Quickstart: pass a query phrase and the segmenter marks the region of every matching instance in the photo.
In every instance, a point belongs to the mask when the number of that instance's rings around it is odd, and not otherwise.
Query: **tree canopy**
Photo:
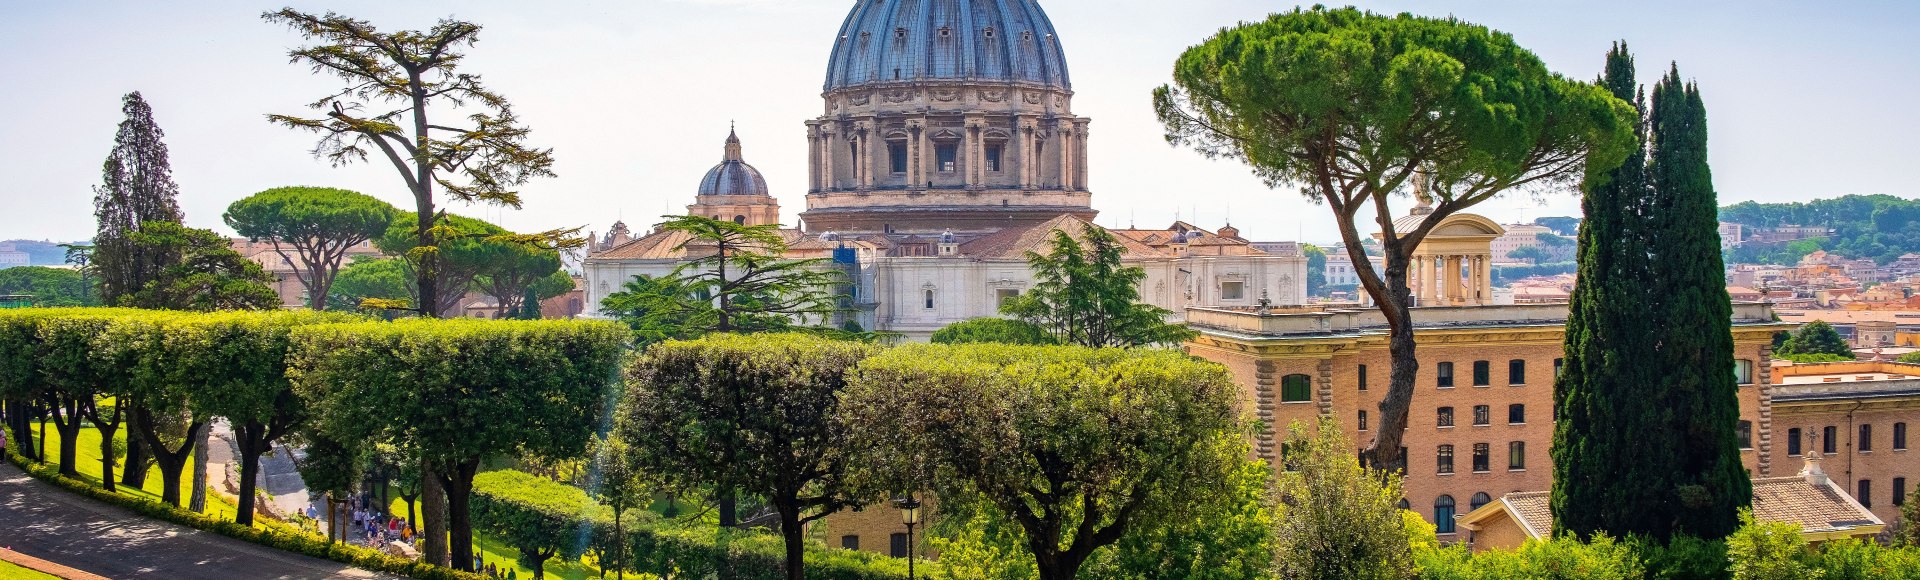
[[[1040,327],[1029,322],[1002,318],[979,318],[951,324],[935,331],[929,340],[935,344],[996,343],[1018,345],[1040,345],[1055,344],[1053,337]]]
[[[349,249],[386,233],[398,213],[390,204],[360,193],[341,189],[310,187],[281,187],[260,192],[232,203],[222,217],[238,234],[256,241],[267,240],[281,257],[293,267],[294,273],[307,291],[309,307],[314,310],[327,310],[331,286]]]
[[[687,237],[676,249],[687,252],[688,260],[665,277],[637,277],[603,301],[603,311],[629,324],[642,342],[670,338],[695,338],[710,332],[773,332],[823,329],[845,310],[841,304],[847,282],[846,274],[825,259],[790,259],[782,257],[788,248],[775,225],[750,226],[699,216],[667,216],[659,230],[685,233]]]
[[[0,270],[0,294],[34,296],[34,305],[46,307],[94,306],[100,305],[97,295],[88,287],[89,283],[78,270],[37,266],[24,266]]]
[[[1456,19],[1380,15],[1353,8],[1330,9],[1316,5],[1229,27],[1182,54],[1174,65],[1172,84],[1155,89],[1154,103],[1170,144],[1190,146],[1207,157],[1240,159],[1272,187],[1299,191],[1330,209],[1364,290],[1377,302],[1388,325],[1393,368],[1369,455],[1375,465],[1397,466],[1417,371],[1407,275],[1413,252],[1439,222],[1477,204],[1513,190],[1538,190],[1591,179],[1620,164],[1633,144],[1633,109],[1601,88],[1556,75],[1509,35]],[[1392,198],[1416,188],[1432,206],[1420,221],[1400,228],[1386,211]],[[1369,222],[1383,228],[1384,273],[1376,273],[1366,255],[1359,225]]]
[[[1139,282],[1145,278],[1144,268],[1124,266],[1122,260],[1125,249],[1113,234],[1092,224],[1085,224],[1080,232],[1053,231],[1049,253],[1028,252],[1027,258],[1037,280],[1031,291],[1005,301],[1000,312],[1044,330],[1054,344],[1070,344],[1091,347],[1131,347],[1178,344],[1197,334],[1181,325],[1166,322],[1172,311],[1139,301]]]
[[[1852,348],[1832,325],[1822,320],[1816,320],[1803,326],[1795,331],[1791,335],[1775,354],[1782,355],[1829,355],[1843,357],[1848,361],[1856,358]]]
[[[131,236],[155,221],[178,224],[184,218],[177,204],[178,186],[172,181],[168,149],[163,141],[164,134],[153,117],[153,111],[138,91],[123,96],[123,112],[126,118],[119,126],[114,148],[103,165],[103,184],[95,188],[95,212],[98,222],[92,261],[100,278],[102,302],[116,305],[124,297],[143,289],[173,262],[165,256],[153,254],[155,250],[137,245]]]

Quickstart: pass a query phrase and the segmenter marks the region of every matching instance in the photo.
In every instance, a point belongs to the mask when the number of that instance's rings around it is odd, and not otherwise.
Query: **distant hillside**
[[[1783,225],[1822,226],[1835,230],[1833,237],[1772,245],[1746,245],[1734,251],[1731,259],[1741,262],[1790,263],[1815,250],[1823,250],[1850,258],[1870,258],[1884,265],[1903,254],[1920,252],[1920,200],[1910,200],[1888,195],[1849,195],[1837,198],[1816,200],[1803,203],[1781,203],[1763,204],[1751,201],[1724,207],[1720,211],[1720,220],[1755,228],[1775,228]]]
[[[65,264],[65,249],[60,246],[61,243],[41,240],[8,240],[0,243],[0,245],[12,244],[18,250],[29,254],[32,260],[31,265],[40,266],[56,266]]]

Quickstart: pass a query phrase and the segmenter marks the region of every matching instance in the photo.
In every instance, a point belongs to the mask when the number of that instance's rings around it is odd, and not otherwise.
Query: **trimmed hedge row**
[[[422,580],[487,580],[482,575],[463,572],[388,555],[368,548],[328,542],[324,537],[286,525],[262,520],[260,527],[250,527],[188,511],[177,509],[160,502],[105,491],[89,483],[60,476],[55,468],[30,462],[8,447],[5,459],[38,479],[78,494],[133,511],[139,515],[197,529],[264,546],[337,562],[372,571],[395,574]]]
[[[785,546],[778,535],[744,530],[723,530],[714,525],[664,518],[647,510],[632,510],[623,516],[622,526],[627,538],[630,571],[680,578],[728,577],[722,570],[732,569],[730,577],[740,580],[785,580]],[[558,535],[584,536],[602,554],[615,541],[611,513],[577,488],[515,471],[494,471],[475,476],[472,503],[475,528],[488,530],[525,529],[527,522],[570,522],[564,526],[571,534],[528,534],[517,549],[579,554],[586,546],[558,547],[550,543]],[[807,547],[807,577],[834,580],[894,580],[907,578],[906,561],[864,552],[831,548],[811,541]],[[930,577],[938,576],[937,562],[916,562],[918,573]]]

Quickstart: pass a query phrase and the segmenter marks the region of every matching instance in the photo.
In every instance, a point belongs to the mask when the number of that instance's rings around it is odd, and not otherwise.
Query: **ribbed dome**
[[[764,196],[768,195],[767,183],[758,170],[744,162],[741,153],[741,144],[737,134],[730,132],[726,145],[726,152],[723,161],[711,169],[703,179],[699,188],[698,195],[731,195]]]
[[[836,39],[825,84],[826,91],[865,84],[935,80],[959,80],[1032,83],[1065,90],[1072,88],[1058,35],[1036,0],[858,0]]]

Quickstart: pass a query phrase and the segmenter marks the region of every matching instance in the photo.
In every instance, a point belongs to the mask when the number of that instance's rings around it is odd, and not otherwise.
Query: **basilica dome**
[[[861,85],[951,80],[978,83],[1006,83],[1069,91],[1071,87],[1061,43],[1053,27],[1036,0],[859,0],[843,24],[833,49],[824,88],[826,93]]]
[[[731,195],[746,196],[768,196],[768,188],[765,180],[759,171],[743,161],[740,141],[736,134],[731,132],[726,142],[725,154],[722,162],[711,169],[701,181],[698,192],[702,196],[727,196]]]

